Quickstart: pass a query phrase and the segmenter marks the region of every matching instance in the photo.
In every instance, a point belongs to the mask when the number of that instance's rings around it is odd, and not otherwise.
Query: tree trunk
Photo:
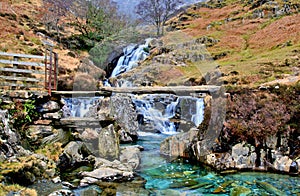
[[[159,38],[160,34],[160,25],[157,25],[156,29],[157,27],[157,35]]]

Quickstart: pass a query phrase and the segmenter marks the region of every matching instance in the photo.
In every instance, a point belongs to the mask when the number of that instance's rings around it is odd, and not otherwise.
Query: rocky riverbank
[[[50,97],[46,94],[40,94],[20,91],[18,92],[2,92],[1,97],[1,107],[0,114],[1,120],[0,133],[1,139],[0,146],[1,170],[0,174],[2,183],[5,184],[15,183],[26,186],[48,179],[59,183],[64,180],[70,189],[79,186],[85,186],[107,182],[127,182],[134,181],[137,177],[135,171],[140,164],[140,151],[144,149],[139,146],[134,146],[120,147],[120,143],[130,143],[137,140],[137,132],[138,126],[135,112],[130,97],[116,95],[116,96],[104,98],[99,98],[83,118],[68,118],[69,110],[64,100],[58,97]]]
[[[216,104],[220,98],[212,98],[211,102],[206,102],[206,106],[204,122],[196,129],[168,138],[161,144],[161,152],[166,155],[173,157],[182,157],[195,160],[202,163],[206,164],[219,171],[231,170],[271,171],[295,175],[299,175],[300,171],[299,146],[299,124],[297,120],[299,117],[298,103],[299,97],[299,82],[293,86],[276,85],[262,90],[240,88],[234,89],[230,89],[226,101],[226,117],[220,128],[220,134],[216,135],[211,134],[219,127],[218,119],[222,113],[215,111],[212,106],[214,101]]]

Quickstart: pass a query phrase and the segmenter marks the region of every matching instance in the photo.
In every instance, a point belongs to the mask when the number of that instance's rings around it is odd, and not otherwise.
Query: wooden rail
[[[50,50],[46,48],[45,56],[32,55],[0,52],[0,85],[4,88],[12,90],[16,90],[17,88],[29,90],[34,89],[47,89],[50,95],[52,90],[57,90],[57,77],[58,59],[58,55]]]

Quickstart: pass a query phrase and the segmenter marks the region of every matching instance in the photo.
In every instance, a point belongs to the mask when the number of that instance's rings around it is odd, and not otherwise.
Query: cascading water
[[[143,131],[157,132],[165,134],[173,134],[177,133],[177,130],[180,125],[180,120],[189,121],[193,122],[194,126],[198,126],[202,122],[203,118],[203,113],[204,103],[202,98],[185,97],[181,97],[168,95],[143,95],[145,96],[134,97],[132,98],[137,110],[138,116],[138,120],[141,125]],[[183,100],[191,100],[191,104],[190,102],[189,105],[182,105],[181,102]],[[183,112],[188,111],[187,114],[181,114],[181,110]],[[183,110],[182,107],[189,107],[185,110]],[[188,131],[187,129],[182,131]]]
[[[133,68],[138,66],[138,62],[141,61],[145,60],[149,54],[148,50],[149,44],[152,39],[150,38],[149,38],[145,40],[145,44],[140,45],[132,44],[131,44],[125,48],[124,49],[123,51],[124,55],[120,57],[115,68],[114,69],[111,75],[111,77],[115,77],[119,75],[132,69]]]
[[[64,98],[65,104],[62,110],[63,110],[63,116],[66,117],[86,117],[87,113],[91,110],[92,107],[98,104],[98,100],[104,97],[78,97],[74,98],[74,97],[72,98]]]
[[[197,113],[193,114],[192,115],[191,121],[197,126],[199,126],[203,120],[204,116],[203,118],[204,112],[204,100],[202,99],[197,99],[196,102],[196,112]]]

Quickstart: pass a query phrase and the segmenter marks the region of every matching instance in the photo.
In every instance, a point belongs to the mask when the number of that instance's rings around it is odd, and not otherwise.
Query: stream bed
[[[225,175],[221,175],[204,166],[192,164],[185,160],[175,159],[177,160],[168,160],[160,155],[159,150],[160,142],[168,136],[161,134],[146,134],[142,133],[138,144],[143,146],[145,149],[142,153],[142,163],[139,172],[140,175],[147,180],[145,188],[151,192],[151,195],[232,195],[293,195],[297,196],[300,195],[300,178],[291,176],[271,173],[255,172],[241,172]]]

